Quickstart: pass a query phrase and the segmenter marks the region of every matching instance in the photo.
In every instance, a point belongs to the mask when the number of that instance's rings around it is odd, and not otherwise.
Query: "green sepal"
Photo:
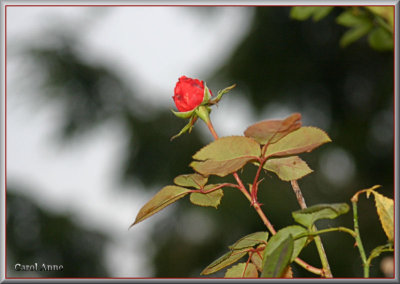
[[[210,108],[203,105],[201,105],[195,109],[195,114],[207,124],[210,122],[209,114],[211,111],[211,109]]]
[[[196,122],[197,118],[197,116],[192,116],[188,124],[187,123],[183,129],[182,127],[182,130],[177,134],[170,138],[170,142],[171,141],[178,137],[182,135],[183,133],[188,132],[190,133],[191,132],[195,122]]]
[[[212,96],[209,89],[206,85],[205,83],[204,86],[205,84],[204,89],[204,93],[203,100],[201,104],[202,105],[207,105]]]
[[[225,88],[224,89],[219,91],[215,99],[210,102],[212,103],[218,103],[222,98],[222,96],[230,91],[237,86],[235,85],[237,84],[234,84],[230,86]]]
[[[172,113],[176,116],[183,119],[186,119],[191,117],[195,111],[195,109],[190,111],[184,112],[175,111],[171,109]]]

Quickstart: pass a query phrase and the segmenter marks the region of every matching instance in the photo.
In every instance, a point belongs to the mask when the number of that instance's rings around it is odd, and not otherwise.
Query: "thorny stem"
[[[296,258],[295,261],[296,263],[305,269],[314,274],[323,276],[323,270],[319,268],[317,268],[307,263],[301,259],[300,258]]]
[[[323,276],[327,278],[331,278],[333,277],[331,271],[327,257],[326,253],[323,246],[321,239],[319,235],[316,235],[314,239],[321,261],[323,268],[323,272],[324,270]],[[299,186],[296,180],[292,180],[291,183],[293,189],[301,209],[303,209],[307,208],[304,198],[302,194]],[[317,230],[316,226],[314,224],[311,229],[312,232],[316,232]]]
[[[273,235],[277,233],[276,232],[272,225],[264,213],[261,209],[260,205],[258,203],[254,203],[253,206],[259,215],[266,226]],[[240,178],[236,172],[234,172],[233,175],[238,184],[241,191],[252,204],[253,200],[249,193],[243,184],[243,183]],[[219,139],[219,137],[215,131],[215,130],[210,120],[207,124],[208,127],[215,140]]]
[[[252,205],[260,217],[263,222],[271,233],[272,235],[276,235],[276,231],[262,210],[259,203],[257,203],[257,202]],[[317,268],[307,263],[301,259],[297,257],[294,261],[305,269],[314,274],[323,276],[327,273],[322,269]],[[247,190],[243,184],[243,183],[240,178],[236,172],[234,172],[233,175],[238,184],[238,188],[245,196],[250,202],[252,202],[252,198]],[[216,141],[219,137],[214,128],[211,122],[211,120],[208,120],[206,124],[211,133]],[[260,168],[262,168],[262,164],[260,162]]]
[[[261,159],[260,161],[260,165],[259,166],[251,188],[251,195],[252,199],[251,201],[251,205],[255,205],[256,204],[261,205],[258,203],[257,196],[259,182],[258,181],[260,174],[261,171],[265,162],[265,159]]]

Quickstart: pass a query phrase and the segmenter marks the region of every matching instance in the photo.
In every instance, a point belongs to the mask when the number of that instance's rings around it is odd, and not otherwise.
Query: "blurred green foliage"
[[[364,7],[347,7],[336,19],[337,23],[351,29],[344,33],[340,40],[340,46],[345,47],[358,40],[362,37],[368,34],[368,42],[373,49],[380,51],[393,50],[393,37],[394,15],[394,6],[366,6]],[[299,20],[306,20],[311,17],[315,22],[320,20],[327,16],[331,12],[334,7],[324,6],[306,7],[298,6],[292,8],[290,14],[291,18]]]
[[[302,113],[304,124],[322,127],[334,142],[301,157],[316,171],[299,182],[308,205],[322,203],[349,202],[351,196],[358,190],[378,183],[383,185],[382,194],[393,198],[394,174],[393,154],[393,53],[373,51],[363,37],[342,50],[338,44],[348,28],[335,24],[335,19],[352,8],[338,8],[309,13],[318,23],[295,21],[289,18],[291,7],[255,7],[249,32],[221,66],[215,66],[215,72],[204,79],[212,90],[235,83],[239,86],[223,99],[228,101],[231,96],[241,96],[250,102],[256,115],[265,120],[265,110],[274,110],[274,106],[284,105],[286,110]],[[45,49],[27,47],[27,52],[35,61],[39,72],[45,76],[46,82],[43,91],[44,98],[62,101],[64,122],[60,129],[62,141],[69,141],[111,119],[124,127],[128,141],[121,176],[121,182],[141,181],[148,188],[170,184],[175,176],[192,172],[188,166],[193,154],[203,145],[197,125],[192,133],[170,142],[170,138],[185,124],[169,111],[155,108],[136,98],[135,82],[128,86],[112,69],[99,63],[90,63],[77,53],[74,46],[82,34],[78,33],[69,36],[63,35],[59,45]],[[176,203],[170,217],[156,222],[150,219],[153,227],[147,244],[153,250],[154,277],[198,277],[205,266],[225,252],[227,247],[241,237],[250,233],[264,230],[264,226],[246,200],[235,189],[227,189],[218,210],[195,207],[185,198]],[[289,183],[284,183],[271,174],[266,174],[258,194],[267,216],[277,229],[293,224],[291,213],[299,208]],[[339,232],[322,236],[334,277],[362,277],[361,261],[350,237]],[[354,160],[355,170],[351,180],[345,184],[332,184],[321,172],[323,158],[328,152],[338,148],[342,149]],[[372,204],[361,199],[359,205],[361,234],[367,251],[386,241]],[[66,219],[54,225],[60,230],[54,241],[58,245],[64,242],[72,225]],[[7,246],[14,259],[26,259],[32,252],[18,248],[9,237]],[[316,249],[309,245],[300,256],[313,265],[320,266]],[[92,270],[75,270],[72,275],[81,277],[101,275],[93,263]],[[240,174],[246,185],[254,174],[254,167],[248,166]],[[352,217],[348,214],[337,219],[341,226],[352,227]],[[93,254],[89,261],[72,255],[77,266],[98,259],[99,255]],[[21,225],[11,218],[6,226],[9,235]],[[12,205],[11,189],[7,194],[9,216],[14,216],[16,207]],[[295,277],[314,277],[295,265],[293,270]],[[371,277],[382,277],[378,264],[371,267]],[[39,214],[39,224],[50,220],[48,215]],[[61,254],[70,252],[70,248],[55,246]],[[318,223],[319,229],[332,225],[330,221]],[[381,41],[382,33],[372,35],[372,41]],[[377,137],[375,129],[379,129],[387,136]],[[45,244],[49,241],[40,233],[40,243]],[[210,183],[220,182],[219,177],[211,177]],[[208,18],[208,14],[202,9],[201,17]],[[217,11],[221,8],[208,8]],[[214,273],[213,277],[223,276]],[[374,15],[381,13],[370,11]]]

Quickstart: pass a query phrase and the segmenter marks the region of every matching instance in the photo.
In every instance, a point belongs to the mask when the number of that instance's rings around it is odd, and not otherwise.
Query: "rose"
[[[178,110],[178,112],[171,110],[175,116],[184,119],[189,119],[187,125],[183,127],[179,133],[171,138],[172,140],[188,131],[190,133],[194,125],[198,118],[202,119],[210,128],[211,124],[209,116],[211,111],[211,107],[219,102],[224,94],[228,92],[235,87],[235,84],[218,92],[217,96],[211,99],[212,93],[203,81],[196,79],[189,78],[185,76],[181,76],[175,86],[173,99]]]
[[[185,76],[181,76],[175,87],[173,99],[177,108],[180,112],[185,112],[190,111],[194,109],[200,105],[203,101],[204,97],[204,82],[196,79],[189,78]]]

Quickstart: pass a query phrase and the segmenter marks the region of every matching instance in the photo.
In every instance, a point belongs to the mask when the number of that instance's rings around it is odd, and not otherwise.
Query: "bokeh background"
[[[202,269],[225,252],[228,246],[244,235],[265,229],[257,215],[238,191],[227,189],[218,210],[193,206],[186,197],[147,220],[128,230],[141,206],[177,175],[192,172],[188,165],[194,152],[213,140],[203,123],[197,123],[192,133],[169,141],[187,123],[171,114],[173,89],[180,75],[204,79],[213,92],[237,82],[237,87],[222,100],[211,116],[219,136],[241,135],[247,126],[264,119],[281,119],[294,112],[302,113],[303,124],[321,127],[334,141],[302,156],[315,172],[299,181],[308,206],[323,203],[348,202],[356,191],[377,184],[384,185],[379,191],[392,199],[394,190],[393,113],[393,50],[379,51],[371,49],[365,36],[343,49],[338,42],[347,28],[337,24],[335,18],[346,9],[338,6],[322,21],[297,21],[290,17],[290,7],[7,7],[7,277],[198,277]],[[259,193],[264,210],[276,229],[293,224],[290,212],[299,208],[290,185],[267,173]],[[361,261],[353,239],[342,232],[322,236],[334,277],[362,277]],[[359,204],[361,234],[367,251],[387,242],[372,201],[362,197]],[[64,272],[19,272],[14,270],[15,263],[29,264],[36,263],[63,264]],[[319,227],[352,226],[351,212],[334,220],[320,223]],[[300,256],[315,266],[320,266],[315,248],[310,244]],[[379,264],[388,255],[384,254],[373,262],[371,277],[385,277]],[[314,277],[294,264],[295,277]],[[244,181],[249,181],[255,170],[249,166],[241,174]],[[223,277],[222,272],[210,276]]]

